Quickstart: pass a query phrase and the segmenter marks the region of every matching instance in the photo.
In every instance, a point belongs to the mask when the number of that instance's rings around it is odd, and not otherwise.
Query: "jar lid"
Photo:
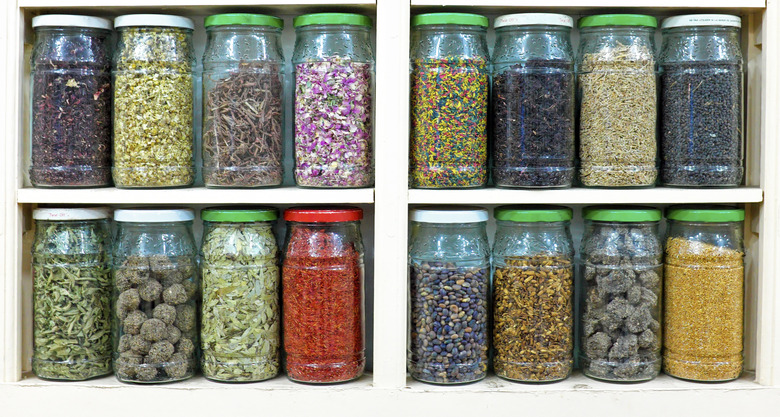
[[[588,16],[579,20],[578,25],[580,28],[587,27],[612,26],[640,26],[656,28],[657,26],[657,19],[651,16],[638,14],[603,14],[599,15]]]
[[[287,209],[284,213],[284,220],[289,221],[311,223],[319,223],[340,222],[357,221],[363,219],[363,213],[362,209],[355,207],[329,207],[325,206],[319,207],[300,207]]]
[[[260,14],[238,13],[229,13],[225,14],[219,14],[206,17],[204,21],[204,27],[235,25],[260,26],[269,26],[282,29],[285,26],[283,20],[277,17]]]
[[[119,16],[114,20],[114,25],[116,28],[123,27],[176,27],[194,30],[194,22],[189,18],[180,16],[159,14],[131,14]]]
[[[592,206],[590,207],[585,207],[583,211],[583,217],[588,220],[612,222],[653,222],[660,221],[662,217],[661,210],[652,207],[634,206],[620,206],[616,207],[608,206]]]
[[[252,208],[234,207],[213,207],[201,210],[201,217],[203,221],[220,222],[231,222],[240,223],[249,222],[272,221],[278,219],[278,210],[273,207],[256,207]]]
[[[87,220],[110,219],[110,208],[106,207],[94,207],[92,208],[38,208],[33,211],[33,219],[38,220],[66,221]]]
[[[313,25],[351,25],[372,27],[372,20],[368,17],[360,14],[344,13],[316,13],[314,14],[307,14],[295,17],[293,21],[294,28]]]
[[[108,19],[97,17],[78,15],[56,14],[45,15],[37,16],[32,19],[32,27],[72,27],[93,28],[111,30],[112,28],[112,22]]]
[[[175,222],[192,221],[194,218],[194,212],[190,209],[117,209],[114,213],[114,220],[120,222],[143,223],[160,223]]]
[[[503,15],[495,19],[494,24],[494,28],[497,28],[509,26],[518,26],[541,25],[558,26],[573,27],[573,18],[569,16],[561,14],[545,13],[520,13],[518,14]]]
[[[494,216],[496,220],[520,222],[555,222],[568,221],[572,219],[572,209],[567,207],[559,206],[527,205],[513,205],[509,206],[501,206],[494,209]]]
[[[484,208],[472,206],[434,206],[430,207],[425,207],[411,210],[410,220],[423,223],[467,223],[484,222],[488,221],[488,211]]]
[[[735,222],[744,221],[745,217],[745,213],[743,209],[733,207],[725,206],[709,205],[711,206],[672,206],[667,209],[667,218],[672,220],[694,222]]]
[[[717,26],[741,28],[741,18],[733,15],[717,14],[693,14],[691,15],[685,15],[670,17],[664,20],[661,27],[663,29],[679,27],[710,26]]]
[[[457,25],[468,25],[479,26],[487,28],[489,24],[488,18],[482,15],[466,13],[428,13],[414,16],[411,22],[411,26],[436,25],[454,24]]]

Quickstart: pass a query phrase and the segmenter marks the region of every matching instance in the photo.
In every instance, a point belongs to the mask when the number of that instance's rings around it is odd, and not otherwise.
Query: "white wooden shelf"
[[[540,8],[563,7],[588,8],[606,7],[627,8],[700,8],[712,9],[719,8],[763,8],[767,6],[765,0],[647,0],[595,0],[591,1],[585,0],[487,0],[476,3],[472,0],[411,0],[411,6],[431,6],[497,8]]]
[[[191,0],[76,0],[18,0],[19,8],[36,8],[91,7],[117,7],[124,8],[131,7],[135,8],[185,7],[219,6],[223,8],[241,6],[253,6],[257,7],[272,6],[305,6],[309,5],[316,6],[375,6],[377,1],[371,0],[297,0],[293,1],[283,0],[227,0],[213,1]]]
[[[690,189],[657,187],[648,189],[604,189],[576,188],[556,190],[521,190],[488,188],[465,190],[433,190],[415,189],[409,190],[409,204],[415,204],[681,204],[704,203],[752,203],[761,202],[763,198],[762,189],[755,187],[744,187],[732,189]]]
[[[263,189],[210,189],[197,187],[193,188],[167,189],[127,189],[107,188],[85,189],[58,189],[24,188],[17,190],[17,203],[85,204],[165,204],[178,205],[201,204],[368,204],[374,203],[374,192],[373,188],[359,189],[305,189],[294,187],[286,187]]]

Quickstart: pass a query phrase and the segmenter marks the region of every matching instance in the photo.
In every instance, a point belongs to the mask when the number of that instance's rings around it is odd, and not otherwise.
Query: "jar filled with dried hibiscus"
[[[287,222],[286,244],[282,272],[283,296],[283,334],[287,374],[291,380],[309,383],[332,383],[349,381],[362,376],[365,365],[364,292],[364,253],[360,228],[362,209],[353,207],[299,207],[285,210],[284,218]]]

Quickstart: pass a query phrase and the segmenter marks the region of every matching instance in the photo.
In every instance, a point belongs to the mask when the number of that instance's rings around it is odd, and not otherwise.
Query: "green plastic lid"
[[[579,28],[588,27],[611,26],[640,26],[656,28],[658,26],[657,19],[651,16],[638,14],[603,14],[599,15],[588,16],[579,20],[578,25]]]
[[[236,13],[230,13],[226,14],[220,14],[208,16],[204,21],[204,27],[234,25],[267,26],[275,27],[282,29],[284,26],[283,20],[277,17],[260,14]]]
[[[214,207],[201,210],[201,217],[203,221],[218,222],[227,222],[242,223],[266,221],[272,221],[278,219],[278,210],[273,207],[254,207],[250,208],[240,207]]]
[[[372,27],[372,20],[368,17],[360,14],[344,13],[316,13],[314,14],[307,14],[295,17],[293,23],[294,27],[299,27],[313,25],[354,25]]]
[[[428,13],[414,16],[411,23],[412,26],[433,25],[453,24],[460,25],[469,25],[487,27],[490,25],[487,17],[478,14],[462,13]]]
[[[672,220],[694,222],[733,222],[744,221],[745,214],[743,209],[726,206],[716,206],[672,206],[667,209],[667,218]]]
[[[520,222],[555,222],[568,221],[572,219],[572,211],[570,208],[561,206],[525,205],[512,205],[508,206],[501,206],[494,209],[494,216],[496,220]]]
[[[660,221],[662,217],[661,210],[650,207],[636,206],[592,206],[584,208],[583,213],[583,217],[588,220],[612,222],[651,222]]]

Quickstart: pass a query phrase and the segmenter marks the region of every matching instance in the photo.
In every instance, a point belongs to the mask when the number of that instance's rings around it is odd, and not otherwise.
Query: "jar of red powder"
[[[360,377],[363,373],[365,365],[364,292],[364,253],[360,229],[362,209],[353,207],[300,207],[286,210],[284,214],[287,226],[282,274],[283,292],[283,330],[287,374],[291,380],[309,383],[331,383],[348,381]]]

